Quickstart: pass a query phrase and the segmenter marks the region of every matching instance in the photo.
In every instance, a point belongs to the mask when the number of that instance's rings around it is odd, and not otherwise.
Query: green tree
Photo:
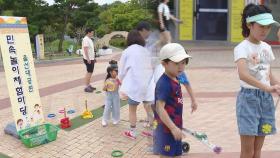
[[[112,25],[113,23],[113,14],[109,9],[107,10],[106,10],[100,13],[99,16],[98,16],[101,22],[101,25],[97,28],[96,33],[98,37],[101,37],[108,33],[110,33],[113,29]]]
[[[12,3],[8,5],[7,4],[7,8],[12,7],[11,9],[13,9],[13,15],[16,16],[27,17],[28,22],[28,26],[31,40],[33,43],[35,35],[39,33],[44,33],[43,28],[51,21],[50,17],[50,13],[48,10],[48,4],[43,0],[27,0],[23,1],[19,0],[13,0],[11,1]],[[9,3],[8,0],[7,3]]]
[[[114,30],[118,30],[129,31],[134,28],[137,23],[142,20],[152,21],[154,9],[157,5],[157,0],[131,0],[126,3],[116,2],[112,4],[108,5],[99,6],[91,0],[55,0],[55,4],[50,6],[43,0],[0,0],[0,9],[1,15],[20,16],[27,17],[31,42],[34,42],[34,35],[41,33],[45,34],[46,41],[50,42],[55,39],[59,38],[58,51],[62,52],[62,47],[64,39],[64,35],[66,34],[76,38],[79,43],[81,37],[83,36],[81,31],[88,27],[92,28],[96,31],[96,35],[100,37]]]
[[[81,7],[81,6],[85,5],[90,1],[88,0],[55,0],[55,2],[54,6],[56,9],[58,17],[61,21],[61,23],[57,23],[57,27],[59,32],[60,32],[59,39],[58,51],[61,52],[62,52],[62,45],[64,40],[65,32],[66,34],[67,25],[69,21],[69,18],[71,18],[71,14],[77,10],[77,8]]]
[[[76,11],[71,14],[71,17],[69,21],[71,23],[67,29],[67,34],[73,37],[77,37],[76,30],[82,28],[91,28],[95,29],[100,25],[100,21],[98,17],[98,16],[102,10],[101,10],[100,6],[96,3],[89,3],[89,4],[79,7]]]
[[[5,11],[9,11],[12,10],[15,2],[15,0],[0,0],[0,11],[1,15],[7,16],[9,16],[5,14]]]
[[[46,52],[50,52],[52,53],[55,51],[52,48],[52,42],[56,39],[57,35],[57,34],[54,29],[53,26],[49,25],[48,25],[44,27],[44,36],[45,46],[45,50]]]
[[[153,17],[153,15],[149,10],[145,8],[146,4],[139,0],[131,0],[130,2],[124,3],[116,2],[112,4],[109,6],[105,6],[107,10],[104,11],[99,14],[99,19],[101,20],[102,26],[101,24],[97,30],[98,35],[99,34],[105,34],[109,33],[114,30],[123,31],[128,31],[132,30],[136,26],[138,22],[143,20],[148,21],[152,21]]]

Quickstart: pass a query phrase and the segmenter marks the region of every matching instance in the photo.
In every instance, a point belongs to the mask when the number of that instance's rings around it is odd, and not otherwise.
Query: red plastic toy
[[[68,128],[71,127],[71,123],[68,117],[66,117],[66,111],[64,107],[64,119],[63,117],[60,121],[61,125],[60,125],[62,129]]]

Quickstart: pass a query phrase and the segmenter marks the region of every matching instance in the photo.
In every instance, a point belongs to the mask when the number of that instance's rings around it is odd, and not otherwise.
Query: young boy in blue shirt
[[[164,46],[160,51],[160,56],[162,64],[165,68],[165,73],[161,76],[156,85],[155,94],[155,102],[154,115],[155,119],[154,124],[154,128],[155,128],[153,137],[154,143],[154,154],[160,154],[160,157],[180,157],[182,154],[182,141],[181,141],[184,136],[181,129],[183,124],[182,114],[183,110],[183,101],[181,87],[179,81],[177,80],[177,76],[184,71],[185,66],[190,57],[185,51],[184,47],[179,44],[175,43],[169,43]]]

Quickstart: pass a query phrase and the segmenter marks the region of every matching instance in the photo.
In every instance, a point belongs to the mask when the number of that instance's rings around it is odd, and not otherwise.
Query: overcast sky
[[[107,4],[105,3],[110,4],[114,2],[117,1],[125,2],[129,0],[93,0],[100,5]],[[54,2],[54,0],[44,0],[47,1],[51,6]]]

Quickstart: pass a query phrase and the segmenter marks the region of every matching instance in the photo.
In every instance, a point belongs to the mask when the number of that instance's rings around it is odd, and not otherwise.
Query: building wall
[[[195,10],[195,6],[196,0],[179,0],[174,2],[177,9],[176,12],[177,17],[178,17],[185,22],[184,23],[176,27],[178,31],[177,30],[178,34],[175,39],[183,41],[190,40],[195,40],[195,36],[194,36],[196,29],[194,16],[193,14]],[[244,0],[228,0],[228,36],[227,34],[228,40],[226,41],[236,42],[240,42],[243,38],[241,35],[241,31],[240,27],[241,25],[240,21],[241,13],[244,7]]]
[[[241,14],[246,4],[253,3],[258,4],[263,3],[271,8],[274,19],[280,22],[280,0],[228,0],[228,38],[227,42],[232,42],[234,43],[242,41],[243,39],[241,32],[242,31],[241,26]],[[174,14],[182,20],[185,22],[181,25],[177,25],[175,31],[174,29],[172,33],[174,37],[175,35],[175,40],[184,41],[191,40],[195,40],[194,38],[195,28],[195,24],[193,15],[195,8],[195,1],[197,0],[175,0],[174,3],[175,8],[174,6],[175,11]],[[267,39],[269,41],[277,41],[277,38],[276,33],[279,29],[273,25],[272,30]]]
[[[245,5],[244,0],[230,0],[229,13],[230,13],[229,20],[228,20],[230,24],[228,25],[230,26],[229,29],[229,41],[234,43],[242,41],[244,39],[241,33],[242,33],[241,24],[241,16],[243,9]]]
[[[177,13],[177,17],[179,17],[183,22],[183,24],[180,24],[178,28],[179,30],[179,40],[193,40],[194,38],[193,34],[195,29],[194,28],[194,18],[193,14],[194,10],[194,4],[193,0],[180,0],[177,4],[179,10]],[[180,9],[183,8],[185,9]]]

